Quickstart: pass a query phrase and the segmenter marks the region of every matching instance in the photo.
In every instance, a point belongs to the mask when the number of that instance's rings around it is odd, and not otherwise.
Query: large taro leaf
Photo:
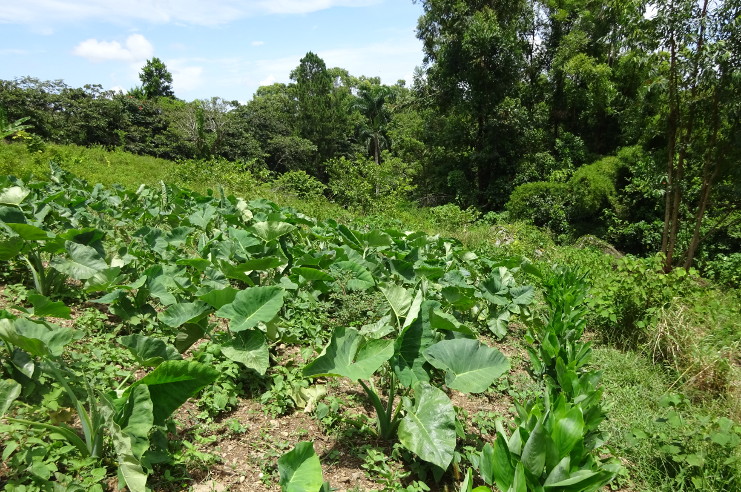
[[[164,311],[158,314],[158,318],[166,325],[172,328],[177,328],[187,323],[194,323],[206,315],[209,310],[209,306],[203,302],[195,302],[193,303],[180,303],[171,305]]]
[[[30,190],[24,188],[20,186],[11,186],[13,187],[6,188],[0,192],[0,204],[9,205],[13,205],[17,206],[21,204],[26,197],[30,194]]]
[[[425,301],[420,308],[420,314],[414,322],[403,330],[401,335],[395,341],[395,352],[391,364],[401,384],[410,388],[414,383],[421,381],[429,381],[428,366],[424,354],[425,350],[432,346],[435,340],[430,323],[430,316],[438,304],[434,301]]]
[[[70,319],[71,310],[62,301],[51,301],[48,297],[38,294],[28,294],[28,300],[32,303],[33,307],[32,314],[37,317],[52,317]]]
[[[269,352],[266,338],[263,332],[257,329],[243,331],[235,334],[227,340],[221,343],[221,351],[224,356],[247,367],[256,371],[263,376],[269,367]]]
[[[266,242],[272,241],[292,232],[297,228],[293,225],[285,222],[273,221],[257,222],[251,227],[247,229],[261,239]]]
[[[268,322],[276,316],[283,305],[284,292],[282,288],[274,286],[252,287],[237,293],[233,302],[225,305],[215,312],[216,316],[227,318],[231,320],[229,327],[231,331],[238,332],[253,328],[260,322]]]
[[[455,422],[455,412],[451,401],[444,392],[428,383],[420,382],[414,386],[415,403],[411,407],[409,400],[405,398],[406,415],[399,424],[398,435],[400,443],[424,460],[434,464],[445,470],[453,459],[456,441]]]
[[[66,241],[65,246],[68,258],[53,258],[51,265],[53,268],[63,273],[76,280],[85,280],[91,278],[99,272],[108,268],[108,266],[97,250],[92,247],[70,241]]]
[[[319,492],[323,484],[322,470],[319,458],[315,453],[312,442],[301,442],[296,445],[294,449],[280,457],[278,461],[278,468],[280,479],[281,490],[284,492]]]
[[[225,305],[233,302],[239,290],[232,287],[226,287],[219,290],[212,290],[198,297],[215,309],[219,309]]]
[[[448,387],[467,393],[482,393],[495,381],[511,367],[506,357],[497,350],[471,339],[453,339],[440,341],[428,348],[425,352],[426,360],[435,367],[446,372],[446,383]]]
[[[118,465],[118,473],[120,477],[131,492],[146,492],[147,474],[134,454],[132,443],[132,437],[124,432],[121,427],[115,420],[114,412],[112,408],[106,405],[102,405],[99,410],[104,421],[107,425],[113,446],[117,457]]]
[[[1,418],[10,407],[14,400],[20,396],[22,387],[17,381],[7,379],[9,380],[0,380],[0,416]]]
[[[41,322],[36,322],[23,318],[19,318],[15,320],[0,319],[0,339],[25,351],[33,356],[42,357],[52,356],[57,357],[61,355],[65,345],[82,337],[82,333],[72,329]]]
[[[16,257],[22,250],[25,243],[23,239],[16,236],[14,236],[0,242],[0,261],[7,261]]]
[[[118,342],[128,348],[139,364],[144,366],[155,367],[166,360],[181,360],[182,357],[176,348],[166,343],[160,339],[139,334],[131,334],[133,335],[122,336],[118,338]]]
[[[408,313],[413,303],[413,298],[410,292],[403,287],[393,283],[379,286],[379,288],[389,304],[396,318],[398,324],[401,326],[401,321]]]
[[[331,340],[319,357],[304,367],[303,376],[335,376],[346,377],[354,381],[362,379],[368,380],[378,368],[394,354],[393,341],[389,340],[367,340],[354,328],[339,327],[334,332]]]
[[[121,409],[115,419],[117,424],[121,427],[123,432],[131,438],[131,446],[133,455],[140,460],[149,447],[149,434],[154,424],[153,407],[148,385],[138,385],[132,390],[124,401]]]
[[[136,386],[142,384],[148,385],[153,405],[154,425],[164,425],[165,420],[179,407],[204,387],[214,382],[219,375],[218,371],[211,367],[194,361],[175,360],[162,362],[156,369],[129,387],[124,393],[123,397],[127,397]]]
[[[375,286],[375,281],[370,271],[360,264],[352,261],[340,261],[333,264],[333,268],[338,268],[352,274],[352,277],[347,282],[347,289],[353,291],[365,291]]]
[[[43,241],[53,239],[55,235],[38,227],[29,224],[21,223],[7,223],[6,225],[10,228],[23,239],[27,241]]]

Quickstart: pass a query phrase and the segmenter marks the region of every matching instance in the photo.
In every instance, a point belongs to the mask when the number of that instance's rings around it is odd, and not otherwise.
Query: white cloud
[[[190,61],[183,59],[177,59],[175,60],[167,60],[165,63],[173,77],[173,88],[176,95],[193,91],[203,86],[204,67],[200,66],[189,65]]]
[[[277,79],[276,78],[273,74],[270,74],[264,79],[259,82],[259,86],[267,86],[271,85],[275,83]]]
[[[251,44],[251,46],[256,47],[264,45],[266,43],[263,41],[252,41]]]
[[[338,6],[347,7],[361,7],[379,3],[382,0],[212,0],[208,1],[200,0],[159,1],[145,0],[119,0],[114,2],[110,0],[23,0],[4,5],[0,11],[0,24],[22,24],[36,26],[95,19],[111,22],[124,23],[131,20],[142,20],[154,23],[181,23],[197,25],[216,25],[223,24],[247,17],[268,14],[304,14]]]
[[[124,61],[133,63],[142,61],[151,57],[154,53],[154,49],[151,43],[141,34],[132,34],[126,40],[124,45],[116,41],[100,41],[92,38],[84,41],[77,45],[73,50],[73,54],[87,59],[92,62],[113,61]]]

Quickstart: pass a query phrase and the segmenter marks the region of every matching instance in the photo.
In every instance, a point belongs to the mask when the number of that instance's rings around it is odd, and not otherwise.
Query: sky
[[[173,75],[173,86],[176,97],[189,101],[217,96],[229,100],[248,101],[260,85],[290,81],[290,72],[297,67],[301,58],[310,51],[319,55],[329,67],[342,67],[355,76],[379,76],[384,84],[393,84],[403,78],[410,85],[415,67],[422,64],[422,46],[415,36],[415,27],[423,7],[411,0],[0,0],[0,79],[10,80],[28,75],[42,80],[62,79],[70,87],[81,87],[86,84],[101,84],[105,89],[128,90],[140,84],[138,76],[147,59],[158,56]]]

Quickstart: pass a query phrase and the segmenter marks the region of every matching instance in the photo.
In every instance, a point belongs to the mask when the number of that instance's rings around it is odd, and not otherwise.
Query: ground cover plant
[[[585,251],[546,251],[540,259],[531,252],[544,245],[542,236],[525,229],[537,246],[531,249],[506,236],[518,228],[468,224],[492,232],[508,230],[499,246],[488,242],[473,250],[456,239],[387,226],[380,217],[344,224],[332,219],[320,220],[263,199],[244,200],[219,189],[200,194],[166,183],[125,188],[89,184],[55,165],[43,179],[3,176],[0,184],[0,259],[3,265],[0,337],[3,354],[0,399],[4,445],[0,479],[7,490],[108,490],[119,484],[134,490],[173,490],[188,486],[253,490],[387,489],[408,490],[597,490],[604,484],[662,491],[662,476],[643,473],[659,461],[678,488],[720,490],[738,482],[737,426],[722,406],[702,410],[687,397],[654,398],[657,409],[666,409],[666,420],[631,422],[616,428],[604,402],[618,398],[599,348],[584,340],[589,323],[609,324],[608,298],[621,299],[619,290],[595,290],[595,278],[576,269],[552,268],[552,260],[571,256],[573,264],[597,263],[612,271],[610,260]],[[630,343],[647,344],[665,306],[648,296],[639,305],[645,324],[625,327],[644,331]],[[696,414],[704,437],[675,448]],[[734,346],[733,322],[721,317],[728,334],[704,346]],[[614,275],[631,276],[638,269],[626,260]],[[687,387],[679,381],[660,390],[672,394]],[[633,305],[629,299],[615,304],[616,313]]]

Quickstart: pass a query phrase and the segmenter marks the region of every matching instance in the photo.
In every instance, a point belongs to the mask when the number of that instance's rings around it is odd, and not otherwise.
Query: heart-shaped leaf
[[[434,464],[445,470],[453,459],[456,441],[455,424],[455,412],[452,403],[445,393],[428,383],[422,382],[414,386],[415,401],[411,408],[406,408],[407,413],[400,423],[398,430],[398,436],[401,443],[408,449],[424,460]]]
[[[318,492],[322,488],[323,480],[320,461],[314,450],[312,442],[301,442],[296,445],[294,449],[280,457],[278,461],[278,468],[280,479],[281,490],[284,492]]]
[[[378,368],[392,356],[394,351],[392,340],[367,340],[354,328],[339,327],[334,332],[331,340],[317,359],[306,365],[303,371],[304,376],[335,376],[346,377],[354,381],[362,379],[368,380]]]
[[[268,322],[276,316],[283,305],[284,292],[282,288],[273,286],[249,288],[237,293],[233,302],[223,306],[216,312],[216,316],[231,319],[230,330],[235,332],[243,331],[255,327],[260,322]]]
[[[428,348],[425,352],[425,357],[433,366],[446,372],[446,383],[450,388],[469,393],[480,393],[486,391],[488,387],[510,368],[509,362],[505,356],[498,351],[471,339],[453,339],[440,341]]]

